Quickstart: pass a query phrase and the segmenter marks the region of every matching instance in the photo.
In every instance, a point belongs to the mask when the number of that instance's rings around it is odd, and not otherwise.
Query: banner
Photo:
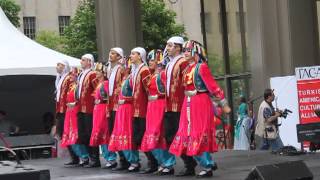
[[[279,128],[279,130],[280,136],[284,145],[292,145],[298,149],[302,148],[300,143],[298,143],[297,136],[297,132],[296,125],[299,124],[298,98],[297,95],[297,84],[296,77],[294,76],[286,76],[284,77],[274,77],[270,79],[270,83],[271,89],[274,89],[274,92],[276,97],[274,102],[273,103],[274,107],[278,108],[281,110],[288,109],[292,111],[294,113],[288,114],[288,115],[286,119],[282,118],[278,118],[279,122],[277,122],[282,124]]]
[[[300,67],[295,69],[295,71],[297,82],[298,105],[300,121],[300,124],[304,124],[308,123],[319,122],[319,118],[316,115],[314,111],[317,109],[320,109],[320,66],[313,66],[311,67]]]

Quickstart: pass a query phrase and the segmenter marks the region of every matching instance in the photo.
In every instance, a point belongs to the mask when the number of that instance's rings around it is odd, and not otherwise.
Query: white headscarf
[[[56,63],[58,64],[59,63],[64,65],[65,66],[63,71],[60,75],[60,73],[57,73],[55,82],[56,92],[56,101],[59,102],[60,93],[61,89],[61,86],[65,78],[68,74],[70,71],[70,67],[68,61],[64,60],[60,60]]]
[[[146,59],[146,52],[144,48],[141,47],[137,47],[133,49],[132,48],[131,53],[134,52],[138,52],[139,53],[141,58],[143,62],[143,63],[147,64]]]
[[[90,60],[91,64],[91,69],[95,68],[94,67],[94,56],[91,54],[86,54],[82,56],[81,59],[85,58],[86,59]]]
[[[91,68],[87,69],[82,71],[78,77],[78,88],[79,86],[78,93],[78,97],[82,96],[81,95],[82,88],[82,84],[86,75],[92,70],[94,69],[94,58],[92,54],[86,54],[82,56],[81,59],[86,59],[90,60],[91,66]]]
[[[178,36],[174,36],[170,38],[167,42],[168,43],[172,43],[179,44],[183,45],[184,43],[184,39],[182,37]]]
[[[107,69],[107,73],[109,81],[109,95],[112,96],[113,94],[114,84],[116,76],[117,71],[120,66],[118,63],[115,67],[111,68],[111,64],[109,64]],[[119,62],[123,61],[124,56],[123,51],[123,49],[119,47],[113,47],[115,48],[111,48],[110,51],[114,51],[121,57],[119,61]],[[110,62],[110,59],[109,60]]]
[[[179,56],[173,57],[171,56],[167,56],[169,60],[169,61],[166,66],[166,71],[167,77],[166,86],[167,90],[166,92],[169,97],[170,93],[170,88],[171,76],[173,69],[174,66],[178,59],[180,59],[182,56],[182,54],[177,55]],[[184,41],[182,37],[178,36],[174,36],[170,38],[167,42],[168,43],[180,44],[183,45],[184,43]]]
[[[113,47],[115,48],[111,48],[110,51],[114,51],[118,53],[116,54],[119,54],[121,57],[122,59],[124,57],[123,50],[122,48],[118,47]]]
[[[70,71],[70,66],[67,60],[61,60],[56,63],[58,63],[63,64],[65,67],[62,73],[61,74],[69,73]]]
[[[144,48],[140,47],[137,47],[133,49],[132,48],[131,53],[134,52],[138,52],[143,62],[142,64],[138,65],[138,66],[132,63],[131,65],[131,69],[133,81],[133,86],[135,87],[135,83],[136,77],[140,68],[145,65],[147,65],[146,58],[146,52]],[[133,93],[135,89],[133,88]]]

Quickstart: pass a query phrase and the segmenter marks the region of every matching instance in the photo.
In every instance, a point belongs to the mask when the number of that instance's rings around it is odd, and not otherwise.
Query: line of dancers
[[[204,48],[199,42],[192,40],[184,42],[183,37],[175,36],[169,39],[164,52],[159,49],[152,50],[147,54],[144,48],[138,47],[132,49],[129,58],[125,58],[122,48],[116,47],[109,50],[109,60],[107,66],[99,62],[95,64],[92,54],[84,54],[81,59],[81,73],[75,68],[70,68],[68,62],[62,60],[57,63],[56,94],[56,107],[57,131],[61,139],[61,146],[67,148],[70,154],[71,161],[65,164],[66,166],[101,167],[99,149],[106,162],[102,167],[116,171],[121,171],[147,173],[153,173],[159,175],[211,177],[214,170],[218,168],[217,164],[210,155],[218,150],[215,135],[217,120],[214,114],[213,98],[225,114],[231,111],[225,98],[223,90],[217,84],[209,69],[207,55]],[[139,152],[143,152],[149,161],[146,169],[141,170]],[[181,172],[175,173],[174,168],[176,161],[176,157],[180,157],[184,163],[184,167]],[[203,169],[196,175],[195,168],[199,164]]]

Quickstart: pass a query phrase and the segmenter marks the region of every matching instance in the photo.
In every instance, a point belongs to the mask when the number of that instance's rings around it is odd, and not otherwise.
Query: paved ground
[[[219,169],[215,171],[212,179],[231,180],[236,180],[245,179],[251,170],[253,168],[257,165],[272,164],[280,162],[303,160],[307,165],[313,174],[315,179],[320,179],[320,153],[300,155],[301,156],[286,156],[274,155],[269,152],[255,151],[238,151],[229,150],[225,151],[221,151],[213,155],[218,165]],[[146,179],[152,179],[156,180],[165,179],[183,179],[178,177],[170,176],[166,177],[162,176],[142,175],[138,174],[120,173],[116,173],[106,170],[98,168],[93,169],[77,168],[65,168],[61,165],[67,160],[61,159],[39,159],[35,160],[31,160],[25,161],[22,163],[48,169],[50,170],[52,180],[94,180],[123,179],[131,180]],[[176,173],[183,167],[181,160],[179,159],[176,166]],[[146,160],[144,156],[142,156],[142,164],[145,165]],[[189,178],[182,178],[185,179],[196,179],[193,177]]]

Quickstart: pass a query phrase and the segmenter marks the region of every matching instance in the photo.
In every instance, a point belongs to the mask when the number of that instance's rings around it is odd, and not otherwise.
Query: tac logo
[[[320,79],[320,66],[314,66],[312,67],[300,67],[295,69],[295,72],[297,80],[307,80],[316,79]]]

